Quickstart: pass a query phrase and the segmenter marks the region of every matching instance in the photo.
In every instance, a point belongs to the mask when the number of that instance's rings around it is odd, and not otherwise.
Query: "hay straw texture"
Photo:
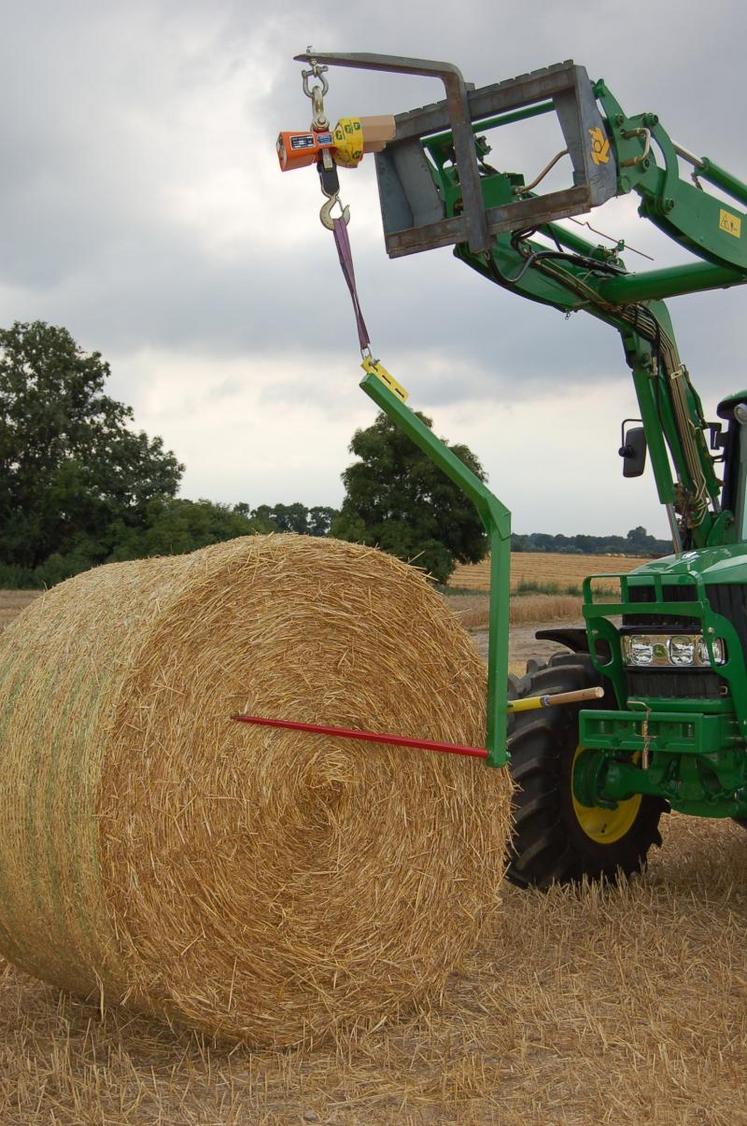
[[[508,774],[462,758],[249,727],[228,718],[241,711],[479,744],[484,736],[484,669],[464,631],[418,572],[377,551],[339,542],[291,536],[253,537],[222,543],[187,556],[110,565],[77,576],[36,600],[0,637],[0,951],[26,972],[81,995],[99,995],[214,1034],[280,1047],[310,1042],[348,1027],[371,1027],[439,990],[472,947],[496,905],[509,815]]]

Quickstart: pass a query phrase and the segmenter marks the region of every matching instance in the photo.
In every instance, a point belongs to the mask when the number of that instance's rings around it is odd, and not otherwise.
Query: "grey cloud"
[[[6,157],[0,179],[1,283],[9,296],[0,304],[2,322],[36,317],[66,324],[83,343],[110,356],[149,347],[221,356],[296,355],[323,357],[333,339],[354,356],[355,341],[348,302],[330,242],[321,231],[292,250],[240,241],[232,254],[216,254],[170,215],[159,195],[162,176],[184,181],[214,155],[205,136],[195,133],[190,154],[169,146],[186,98],[215,97],[223,82],[247,74],[242,109],[264,146],[244,152],[245,167],[270,171],[276,129],[306,124],[309,110],[292,57],[312,35],[318,48],[394,51],[453,59],[479,84],[572,56],[605,77],[630,111],[653,107],[679,140],[747,175],[746,155],[735,143],[735,122],[743,120],[742,47],[746,10],[737,2],[648,4],[637,0],[621,8],[578,0],[560,5],[470,3],[444,21],[426,3],[335,6],[290,4],[270,16],[260,5],[142,2],[119,7],[73,2],[61,7],[50,2],[16,6],[5,18],[15,29],[0,45],[0,119]],[[557,313],[501,292],[451,259],[448,250],[390,263],[381,248],[354,237],[359,283],[374,340],[386,360],[427,361],[417,378],[433,403],[502,396],[529,397],[550,387],[627,375],[616,334],[580,314],[565,325]],[[746,336],[733,294],[721,306],[715,294],[672,303],[685,357],[708,395],[740,371]],[[333,113],[396,111],[440,96],[437,83],[338,70],[330,75]],[[702,60],[710,51],[718,60],[718,82],[704,86]],[[459,374],[451,380],[427,367],[434,355]],[[266,222],[283,225],[269,197]]]

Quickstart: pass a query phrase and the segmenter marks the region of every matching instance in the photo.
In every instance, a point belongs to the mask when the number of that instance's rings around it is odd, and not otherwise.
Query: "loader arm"
[[[627,116],[602,80],[592,84],[584,68],[569,61],[479,89],[465,83],[456,66],[435,61],[366,54],[313,54],[323,64],[439,77],[444,83],[446,99],[396,116],[394,137],[375,157],[387,251],[393,257],[451,244],[457,257],[499,286],[567,313],[584,310],[618,330],[633,377],[659,497],[668,513],[675,550],[732,542],[736,534],[731,514],[721,509],[720,492],[701,404],[679,355],[665,299],[681,294],[742,284],[747,280],[747,184],[706,157],[700,158],[673,142],[653,113]],[[669,268],[629,273],[621,257],[623,243],[612,249],[593,244],[559,223],[633,190],[641,197],[639,213],[695,257],[692,261]],[[548,113],[556,113],[567,146],[530,185],[521,173],[496,169],[486,159],[491,150],[484,135],[507,125]],[[561,156],[572,165],[572,183],[566,188],[537,193],[541,179]],[[692,167],[692,183],[681,176],[680,160]],[[704,191],[703,182],[715,186],[728,201]]]
[[[556,222],[498,232],[488,253],[476,254],[464,243],[455,246],[455,255],[497,285],[566,313],[584,310],[618,329],[633,376],[659,497],[668,512],[675,549],[729,542],[737,535],[733,519],[720,506],[720,485],[706,437],[707,425],[700,402],[679,355],[665,297],[740,284],[747,280],[747,239],[742,237],[743,204],[747,203],[747,185],[706,158],[697,158],[670,140],[653,113],[627,118],[602,81],[592,87],[603,113],[604,137],[608,144],[600,156],[616,168],[618,196],[634,190],[641,198],[639,212],[698,259],[666,269],[629,273],[621,257],[622,245],[611,249],[595,245]],[[525,188],[522,175],[495,170],[487,164],[488,145],[481,136],[475,141],[482,170],[481,185],[486,213],[540,198]],[[463,207],[458,170],[447,133],[422,139],[447,215]],[[492,129],[555,107],[545,102],[485,123]],[[703,190],[700,181],[705,179],[736,201],[732,206]],[[680,177],[678,156],[694,167],[695,184]],[[596,126],[586,126],[591,138]]]

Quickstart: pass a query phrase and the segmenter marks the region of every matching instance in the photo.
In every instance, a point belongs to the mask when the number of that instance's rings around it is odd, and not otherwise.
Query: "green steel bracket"
[[[502,767],[509,760],[506,746],[507,724],[507,704],[511,531],[510,512],[485,485],[417,416],[377,375],[369,372],[359,385],[397,427],[411,439],[465,494],[474,505],[487,532],[490,550],[490,591],[486,745],[488,753],[487,766]]]
[[[609,137],[616,156],[619,195],[634,190],[642,199],[638,212],[699,258],[706,259],[721,271],[722,284],[729,285],[744,281],[747,271],[747,215],[743,209],[747,197],[747,185],[708,159],[694,156],[673,142],[661,125],[656,114],[644,113],[628,117],[602,80],[593,87],[605,114]],[[692,274],[694,262],[666,271],[680,293],[693,291],[704,278],[701,263]],[[693,165],[695,175],[713,184],[734,201],[728,203],[700,189],[699,185],[681,179],[679,165],[680,156]],[[640,300],[634,295],[636,282],[632,277],[620,286],[611,285],[618,301],[627,300]],[[663,167],[658,163],[654,143],[663,160]],[[672,296],[671,289],[656,296]],[[612,300],[608,286],[606,296]]]
[[[643,751],[647,742],[660,754],[663,748],[669,754],[709,755],[720,751],[739,733],[734,730],[733,718],[680,711],[670,712],[643,710],[637,712],[625,711],[585,710],[580,713],[579,739],[584,748],[589,750],[597,748],[622,753],[628,755]],[[616,799],[627,797],[630,793],[611,794]]]
[[[744,817],[747,812],[747,758],[737,722],[733,716],[699,714],[694,712],[647,710],[637,712],[588,710],[580,713],[579,739],[585,750],[578,761],[574,775],[574,794],[584,804],[612,808],[637,793],[667,798],[674,810],[696,816],[725,817]]]

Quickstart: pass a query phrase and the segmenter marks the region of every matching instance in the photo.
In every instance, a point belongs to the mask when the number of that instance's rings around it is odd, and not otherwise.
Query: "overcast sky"
[[[138,427],[161,436],[186,465],[182,495],[225,502],[339,504],[352,431],[373,421],[375,408],[359,390],[357,339],[331,236],[317,220],[321,198],[314,168],[280,175],[273,145],[279,129],[307,128],[311,113],[293,56],[311,43],[319,50],[373,51],[444,59],[457,63],[468,80],[482,85],[570,58],[605,80],[629,114],[653,110],[676,141],[746,177],[744,50],[747,9],[739,0],[532,3],[466,0],[447,9],[419,2],[276,4],[222,0],[81,0],[4,2],[0,49],[0,122],[3,158],[0,174],[0,324],[37,319],[66,326],[86,350],[99,350],[112,366],[109,393],[133,406]],[[637,411],[617,334],[581,313],[569,318],[500,290],[454,260],[448,248],[390,261],[384,250],[372,158],[342,177],[359,287],[376,353],[411,392],[410,404],[432,416],[438,434],[470,445],[488,470],[491,487],[512,509],[515,531],[623,533],[639,522],[662,535],[666,526],[649,471],[640,481],[623,481],[618,453],[620,419]],[[747,331],[743,290],[674,299],[671,305],[683,357],[711,415],[720,396],[743,386]],[[439,82],[338,69],[330,72],[329,116],[400,112],[443,96]],[[595,211],[594,225],[654,255],[659,266],[677,260],[677,252],[637,215],[632,197]],[[496,141],[490,162],[534,174],[558,148],[545,125]],[[627,256],[629,269],[646,268],[645,259]]]

